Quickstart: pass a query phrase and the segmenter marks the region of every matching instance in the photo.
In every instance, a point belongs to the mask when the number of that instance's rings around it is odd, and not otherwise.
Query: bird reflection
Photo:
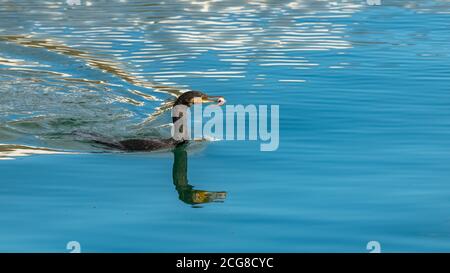
[[[214,202],[222,202],[225,200],[227,193],[223,191],[217,191],[219,192],[200,190],[195,190],[193,186],[189,184],[187,176],[188,161],[187,154],[185,147],[178,147],[173,150],[174,155],[173,174],[173,182],[177,191],[179,195],[179,199],[185,203],[192,205],[197,205],[205,203]]]

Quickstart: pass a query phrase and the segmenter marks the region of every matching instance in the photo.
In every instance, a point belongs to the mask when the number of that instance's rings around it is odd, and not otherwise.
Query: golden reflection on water
[[[116,76],[125,81],[135,86],[147,88],[153,91],[168,94],[175,98],[187,90],[171,86],[166,86],[159,84],[141,80],[137,77],[120,68],[120,64],[114,61],[101,59],[93,56],[88,52],[76,49],[50,39],[37,39],[30,35],[5,35],[0,37],[0,41],[13,42],[26,47],[42,48],[54,52],[62,54],[82,60],[88,65],[92,67]],[[56,75],[61,76],[63,80],[71,82],[84,82],[96,84],[101,84],[110,85],[103,81],[91,79],[77,78],[69,77],[72,75],[52,71],[31,69],[23,67],[23,60],[12,60],[0,58],[0,64],[4,64],[10,66],[14,65],[19,67],[7,68],[10,70],[25,70]],[[159,107],[156,107],[155,111],[149,115],[145,122],[151,121],[169,109],[172,105],[170,101],[163,101]],[[154,96],[145,94],[136,90],[126,90],[135,95],[143,99],[153,101],[158,99]],[[117,99],[121,102],[125,102],[137,106],[142,106],[143,103],[132,99],[119,96]]]
[[[35,147],[22,145],[6,144],[0,144],[0,160],[11,160],[16,158],[17,157],[21,157],[35,155],[43,155],[66,154],[75,154],[77,153],[71,152],[69,152],[54,150],[46,148]]]
[[[181,90],[173,87],[165,86],[144,82],[120,68],[119,64],[113,61],[96,58],[87,52],[73,48],[49,39],[39,40],[41,39],[35,39],[31,36],[27,35],[8,35],[4,36],[0,36],[0,41],[14,42],[23,46],[48,49],[47,50],[63,54],[83,60],[90,66],[114,75],[133,85],[154,89],[153,91],[167,93],[176,96],[180,95],[182,92]],[[0,61],[4,61],[5,63],[18,64],[12,60],[0,59]],[[91,80],[92,83],[104,84],[104,82]],[[78,79],[81,81],[90,81],[87,79]],[[72,81],[77,80],[77,79],[66,79]],[[150,99],[149,97],[145,97],[146,99]],[[66,73],[65,76],[69,76]]]
[[[357,1],[332,2],[328,1],[241,1],[237,0],[229,1],[214,0],[204,1],[169,1],[149,3],[145,1],[92,1],[90,5],[68,6],[65,1],[55,3],[26,1],[5,3],[0,12],[13,8],[18,10],[15,15],[33,23],[22,30],[10,30],[18,24],[10,25],[5,17],[4,26],[0,26],[0,42],[12,43],[29,48],[39,48],[69,57],[99,71],[115,76],[132,86],[118,85],[118,89],[125,91],[130,96],[115,96],[114,101],[141,107],[148,101],[159,102],[138,126],[144,126],[171,108],[171,101],[161,101],[154,92],[164,93],[175,97],[191,88],[183,81],[172,83],[172,79],[195,78],[211,79],[220,82],[256,77],[253,87],[260,87],[270,83],[272,77],[266,77],[265,70],[270,71],[273,67],[292,72],[277,80],[277,84],[286,85],[301,84],[307,81],[299,70],[314,69],[318,64],[304,56],[293,56],[291,52],[334,50],[342,51],[351,48],[352,44],[346,37],[347,23],[333,20],[350,16],[366,6]],[[118,82],[113,82],[90,75],[75,76],[77,67],[72,67],[65,73],[42,68],[45,58],[37,63],[27,62],[16,57],[0,56],[0,64],[6,67],[1,69],[51,74],[70,83],[85,83],[117,87]],[[188,62],[201,59],[211,54],[216,54],[219,67],[209,66],[205,68],[192,69]],[[252,65],[258,65],[262,72],[252,77],[248,71]],[[150,90],[142,92],[139,87]],[[138,100],[129,98],[134,95]]]
[[[50,99],[58,88],[67,89],[65,83],[75,86],[86,83],[98,86],[116,87],[117,94],[107,98],[112,101],[135,107],[136,111],[129,114],[140,113],[144,109],[150,113],[140,116],[134,127],[140,129],[171,108],[172,101],[162,101],[155,92],[163,93],[174,97],[189,89],[185,85],[169,82],[173,79],[198,78],[221,81],[242,80],[252,77],[249,66],[257,65],[261,72],[256,75],[254,86],[261,86],[271,81],[270,72],[273,67],[297,73],[286,73],[286,78],[277,78],[278,84],[305,83],[304,75],[297,69],[312,69],[319,64],[308,59],[303,53],[292,55],[293,52],[332,50],[345,50],[353,46],[346,36],[346,22],[336,22],[331,19],[347,17],[364,7],[352,1],[332,4],[327,1],[170,1],[151,4],[137,0],[126,3],[122,1],[96,1],[90,6],[66,6],[65,1],[51,4],[44,2],[37,4],[31,1],[9,2],[0,8],[0,13],[9,7],[23,7],[13,14],[33,23],[18,31],[9,31],[16,23],[7,28],[6,19],[0,29],[0,42],[17,46],[0,53],[0,64],[2,70],[35,73],[36,79],[45,81],[45,73],[61,79],[64,83],[48,92],[48,96],[35,95],[34,101],[30,99],[31,109],[40,109],[41,101],[52,103]],[[73,117],[58,118],[59,112],[54,119],[44,120],[36,125],[45,132],[52,132],[54,128],[87,123],[81,118],[72,122],[63,122]],[[59,102],[70,103],[69,109],[79,108],[90,121],[102,121],[97,114],[82,107],[75,95],[73,101],[61,96],[51,105],[57,105],[59,111]],[[24,107],[24,115],[17,120],[21,127],[8,120],[17,129],[23,129],[24,121],[31,118],[33,127],[37,113]],[[218,66],[189,66],[190,60],[207,62],[210,54],[215,55]],[[114,77],[101,77],[96,73],[77,73],[79,66],[77,62]],[[18,106],[22,106],[28,97],[17,97],[7,113],[16,118]],[[51,152],[43,150],[17,148],[7,152],[22,154]],[[23,47],[43,49],[42,52],[21,52]],[[52,82],[35,87],[38,94]],[[67,58],[55,59],[48,52],[55,53]],[[151,101],[157,104],[149,108],[141,108]],[[47,117],[51,116],[44,109],[41,115]],[[101,94],[100,104],[108,100]],[[74,61],[64,66],[68,57]],[[26,132],[35,132],[26,126]],[[109,124],[110,118],[101,124]],[[50,123],[59,125],[46,127]],[[17,82],[10,85],[16,87]],[[15,96],[21,95],[10,92]]]

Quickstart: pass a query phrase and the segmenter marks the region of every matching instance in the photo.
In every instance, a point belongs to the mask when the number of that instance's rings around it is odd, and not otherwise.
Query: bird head
[[[210,96],[206,94],[199,91],[188,91],[179,96],[175,102],[174,106],[179,105],[184,105],[188,107],[190,107],[195,104],[211,103],[215,103],[219,106],[223,105],[226,102],[223,96]]]

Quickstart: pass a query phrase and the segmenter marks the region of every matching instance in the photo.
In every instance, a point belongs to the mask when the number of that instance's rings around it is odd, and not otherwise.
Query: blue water
[[[4,252],[67,252],[66,243],[77,240],[84,252],[365,252],[368,241],[379,241],[383,252],[450,252],[450,31],[450,3],[446,1],[382,1],[380,6],[370,6],[364,1],[166,1],[81,1],[81,5],[70,5],[63,1],[0,1],[0,144],[0,250]],[[275,152],[261,152],[259,141],[216,141],[190,146],[185,153],[175,156],[171,151],[152,153],[110,153],[70,135],[75,130],[91,131],[118,138],[167,136],[169,112],[160,110],[170,98],[191,89],[225,97],[229,104],[280,105],[280,146]],[[190,195],[181,195],[176,185],[187,174],[191,194],[199,189],[196,205]],[[201,196],[209,193],[221,195],[215,201]]]

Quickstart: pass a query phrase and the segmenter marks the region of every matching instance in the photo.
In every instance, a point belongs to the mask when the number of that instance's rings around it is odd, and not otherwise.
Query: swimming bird
[[[187,143],[189,141],[181,136],[168,138],[169,139],[128,139],[117,141],[111,140],[102,136],[90,134],[91,140],[96,143],[111,148],[129,152],[152,151],[163,149],[174,148]],[[181,105],[188,107],[198,103],[215,103],[219,106],[223,105],[225,101],[224,97],[220,96],[209,96],[199,91],[189,91],[180,95],[175,101],[173,107]],[[183,113],[177,117],[172,117],[173,124],[182,117]],[[179,131],[178,134],[182,134]]]

